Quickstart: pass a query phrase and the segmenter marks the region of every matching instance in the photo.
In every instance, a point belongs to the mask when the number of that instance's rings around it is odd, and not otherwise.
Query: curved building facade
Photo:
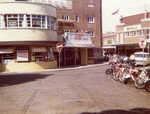
[[[57,31],[56,33],[57,27],[56,12],[56,8],[49,4],[36,2],[32,2],[31,0],[1,0],[0,3],[0,53],[1,71],[17,71],[36,70],[48,68],[55,68],[57,67],[57,63],[55,59],[53,51],[55,46],[58,41],[57,36]]]

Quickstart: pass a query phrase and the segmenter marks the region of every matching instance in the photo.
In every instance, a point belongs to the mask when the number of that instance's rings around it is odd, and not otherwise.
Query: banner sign
[[[28,61],[28,50],[17,50],[17,61]]]
[[[91,36],[89,34],[85,33],[67,33],[66,41],[65,46],[66,47],[95,47],[91,40]]]

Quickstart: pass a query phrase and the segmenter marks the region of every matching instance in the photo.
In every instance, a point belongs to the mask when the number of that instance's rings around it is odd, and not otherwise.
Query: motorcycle
[[[140,70],[134,69],[130,69],[130,75],[128,75],[128,79],[132,79],[134,82],[135,87],[139,89],[141,89],[145,88],[146,91],[150,92],[150,70],[146,69]]]
[[[149,78],[150,74],[150,70],[146,69],[142,70],[140,74],[135,80],[135,87],[138,88],[145,88],[146,91],[150,92],[150,76]]]
[[[128,65],[123,71],[122,77],[119,78],[121,79],[119,79],[121,83],[127,84],[131,77],[130,73],[129,70],[130,72],[130,67]]]
[[[109,68],[106,69],[105,74],[108,75],[112,75],[114,68],[115,62],[111,61],[109,61]]]
[[[117,63],[119,64],[115,64],[113,73],[112,74],[112,78],[116,81],[118,81],[120,76],[122,72],[121,66],[122,68],[121,64]]]

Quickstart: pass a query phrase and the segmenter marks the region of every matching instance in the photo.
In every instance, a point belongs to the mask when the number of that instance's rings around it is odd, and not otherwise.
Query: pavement
[[[63,68],[65,67],[53,69],[46,69],[35,71],[25,71],[11,72],[1,72],[1,74],[6,74],[19,73],[29,73],[36,72],[37,73],[47,71],[53,71],[51,72],[56,71],[65,71],[70,70],[83,69],[94,67],[96,67],[108,64],[108,62],[103,62],[105,63],[93,64],[87,65],[77,66],[71,67],[67,67]]]

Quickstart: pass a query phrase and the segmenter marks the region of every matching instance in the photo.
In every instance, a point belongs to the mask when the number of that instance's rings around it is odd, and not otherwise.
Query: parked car
[[[134,54],[130,56],[132,59],[134,56],[135,64],[136,65],[146,65],[150,64],[150,54],[145,52],[135,52]],[[133,57],[131,57],[131,56],[132,56]]]

